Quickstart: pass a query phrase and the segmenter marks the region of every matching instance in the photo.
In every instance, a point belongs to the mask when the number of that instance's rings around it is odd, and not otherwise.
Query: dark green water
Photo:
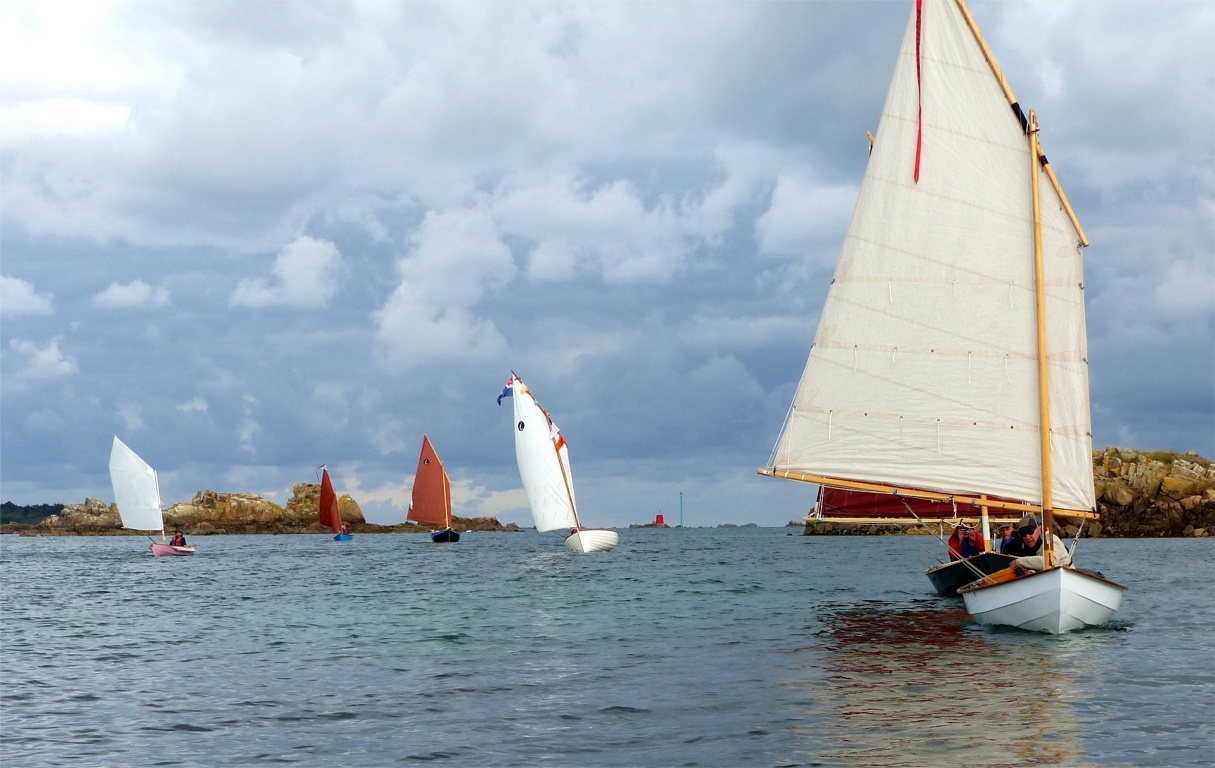
[[[557,534],[468,534],[458,545],[433,545],[414,535],[364,535],[342,544],[323,536],[240,536],[199,538],[193,558],[151,558],[140,538],[3,538],[0,542],[0,763],[7,765],[393,765],[426,762],[454,765],[658,766],[1211,765],[1215,758],[1215,620],[1211,540],[1082,541],[1077,561],[1131,587],[1112,625],[1057,637],[980,627],[969,620],[959,599],[937,599],[922,571],[932,563],[928,537],[800,537],[780,529],[622,530],[620,547],[606,555],[568,556]]]

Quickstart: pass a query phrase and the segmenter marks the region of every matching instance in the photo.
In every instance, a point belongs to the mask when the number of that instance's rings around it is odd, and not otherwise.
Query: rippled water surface
[[[931,563],[928,537],[800,537],[777,529],[623,530],[620,547],[607,555],[567,556],[557,535],[469,533],[458,545],[434,545],[409,535],[362,535],[340,544],[325,536],[236,536],[199,538],[193,558],[151,558],[140,538],[4,538],[0,542],[0,761],[7,765],[383,765],[435,762],[452,765],[854,766],[1005,765],[1211,765],[1215,758],[1215,615],[1211,594],[1215,548],[1210,540],[1082,541],[1077,561],[1131,587],[1113,625],[1058,637],[982,628],[969,620],[960,600],[936,598],[922,572]]]

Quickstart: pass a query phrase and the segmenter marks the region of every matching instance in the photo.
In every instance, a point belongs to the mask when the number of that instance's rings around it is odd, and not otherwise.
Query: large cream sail
[[[1022,127],[955,0],[923,0],[917,49],[917,15],[913,10],[858,200],[800,385],[773,455],[776,470],[959,494],[985,494],[1038,504],[1042,499],[1030,148]],[[1040,172],[1047,309],[1054,506],[1089,511],[1095,506],[1092,476],[1081,238],[1046,176]]]
[[[114,495],[123,527],[143,531],[163,531],[163,520],[157,476],[155,470],[115,436],[113,441],[109,467]]]

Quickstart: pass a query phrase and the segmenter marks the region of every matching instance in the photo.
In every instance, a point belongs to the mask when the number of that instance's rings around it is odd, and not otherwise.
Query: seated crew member
[[[1002,553],[1007,553],[1006,549],[1011,542],[1016,539],[1015,530],[1015,526],[1011,523],[1002,523],[999,528],[999,532],[1000,540],[994,545],[994,549]]]
[[[182,531],[179,529],[175,530],[175,534],[170,542],[170,546],[181,547],[187,546],[185,537]]]
[[[954,530],[948,542],[948,546],[951,560],[968,558],[984,552],[982,536],[976,532],[972,526],[966,523],[959,523]]]
[[[1018,523],[1018,538],[1009,543],[1003,553],[1017,557],[1013,564],[1018,570],[1039,571],[1045,570],[1042,529],[1036,517],[1027,514]],[[1054,565],[1068,565],[1071,561],[1070,555],[1062,540],[1052,532],[1054,557]]]
[[[347,524],[343,523],[340,533],[342,534],[349,535],[351,534],[350,528]]]

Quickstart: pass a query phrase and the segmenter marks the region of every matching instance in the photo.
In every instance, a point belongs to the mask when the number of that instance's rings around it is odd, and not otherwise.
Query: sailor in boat
[[[1007,522],[1000,525],[999,530],[1000,540],[993,544],[993,550],[1006,554],[1006,548],[1016,539],[1015,532],[1015,528],[1013,524]]]
[[[183,533],[180,529],[176,529],[173,537],[169,543],[172,547],[183,547],[187,546],[186,540]]]
[[[1032,515],[1026,515],[1018,523],[1019,538],[1008,545],[1005,553],[1017,558],[1014,562],[1014,567],[1019,574],[1024,571],[1040,571],[1045,570],[1043,551],[1043,532],[1038,520]],[[1069,565],[1071,561],[1070,554],[1063,542],[1057,535],[1051,533],[1054,548],[1053,563],[1060,566]]]
[[[340,532],[343,535],[351,535],[351,532],[349,526],[343,522]]]
[[[974,527],[964,522],[956,524],[948,543],[949,554],[951,560],[956,560],[968,558],[984,553],[983,537],[975,531]]]

